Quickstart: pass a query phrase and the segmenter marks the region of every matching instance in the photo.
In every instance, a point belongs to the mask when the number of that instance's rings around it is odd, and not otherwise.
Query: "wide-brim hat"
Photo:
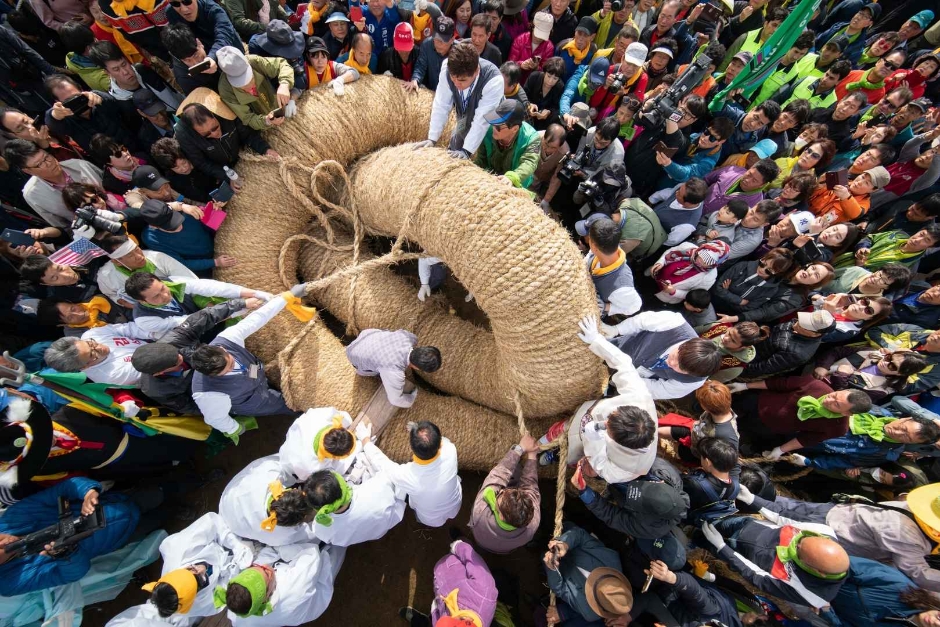
[[[305,43],[304,33],[293,31],[287,23],[281,20],[271,20],[268,24],[264,33],[258,35],[256,43],[269,54],[286,59],[299,59],[303,54]]]
[[[199,87],[192,91],[183,101],[177,109],[177,116],[181,116],[185,108],[190,104],[199,104],[204,106],[208,109],[215,115],[221,118],[231,121],[236,119],[236,115],[227,104],[223,101],[218,93],[206,87]]]
[[[14,466],[0,468],[0,485],[9,488],[26,483],[30,478],[39,475],[50,454],[53,437],[52,421],[49,413],[40,403],[4,392],[9,395],[9,403],[5,409],[3,423],[0,427],[0,462],[9,464],[22,454],[25,447],[26,431],[20,424],[25,424],[32,433],[32,440],[28,450],[20,461]]]
[[[630,612],[633,605],[633,594],[630,582],[622,572],[608,567],[601,567],[593,570],[588,577],[584,587],[587,603],[594,612],[603,618],[618,618]]]
[[[504,16],[515,15],[522,12],[522,11],[527,5],[526,0],[504,0],[504,8],[503,12]]]
[[[940,483],[935,483],[916,488],[908,494],[906,502],[909,509],[920,522],[940,534]]]

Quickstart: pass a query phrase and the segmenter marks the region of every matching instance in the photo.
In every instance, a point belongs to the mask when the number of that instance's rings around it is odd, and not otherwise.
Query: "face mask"
[[[803,137],[798,137],[795,141],[795,146],[798,151],[807,145],[808,141],[802,138]]]

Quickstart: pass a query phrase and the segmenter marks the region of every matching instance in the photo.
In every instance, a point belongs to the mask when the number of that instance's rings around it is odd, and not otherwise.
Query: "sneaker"
[[[541,452],[538,458],[538,462],[540,466],[549,466],[555,464],[558,460],[558,448]]]

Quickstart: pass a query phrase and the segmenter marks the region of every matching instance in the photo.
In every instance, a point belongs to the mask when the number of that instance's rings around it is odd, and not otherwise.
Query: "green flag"
[[[714,113],[722,109],[729,92],[742,88],[744,96],[750,97],[777,68],[779,61],[790,48],[803,31],[821,3],[821,0],[800,0],[787,18],[755,54],[749,63],[728,86],[714,97],[709,105],[709,110]]]
[[[111,412],[111,407],[114,403],[114,399],[104,391],[107,389],[120,386],[113,386],[108,384],[87,382],[87,378],[85,374],[80,372],[72,373],[41,373],[37,375],[44,379],[85,396],[96,402],[102,410]]]

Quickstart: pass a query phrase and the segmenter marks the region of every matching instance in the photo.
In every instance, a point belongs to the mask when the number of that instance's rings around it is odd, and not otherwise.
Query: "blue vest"
[[[615,270],[599,276],[591,274],[592,278],[598,298],[603,303],[609,302],[610,295],[618,289],[623,288],[634,288],[634,280],[632,271],[626,262]]]
[[[192,389],[193,393],[206,392],[216,392],[229,395],[232,405],[231,414],[254,416],[259,415],[269,415],[277,413],[291,413],[284,403],[283,398],[277,391],[269,389],[263,366],[260,360],[243,347],[224,338],[218,337],[212,341],[211,345],[222,347],[237,360],[240,365],[244,368],[244,372],[235,375],[215,376],[208,376],[198,372],[193,374]],[[257,378],[250,377],[250,368],[253,364],[258,366]]]
[[[684,341],[699,337],[688,323],[684,322],[677,327],[663,331],[643,331],[628,337],[621,336],[613,339],[612,343],[625,353],[631,356],[635,366],[650,369],[667,350],[674,345]],[[654,376],[648,378],[674,380],[682,382],[692,382],[705,380],[704,378],[676,372],[667,366],[661,369],[653,370]]]
[[[135,303],[133,310],[133,319],[137,319],[143,317],[149,317],[168,318],[176,316],[183,316],[195,313],[200,310],[193,300],[192,295],[186,294],[182,302],[176,301],[179,306],[179,311],[166,307],[155,307],[143,305],[139,302]]]
[[[677,226],[683,224],[697,225],[702,216],[703,208],[701,204],[695,209],[676,209],[669,206],[675,199],[675,194],[657,204],[653,209],[667,233]]]

